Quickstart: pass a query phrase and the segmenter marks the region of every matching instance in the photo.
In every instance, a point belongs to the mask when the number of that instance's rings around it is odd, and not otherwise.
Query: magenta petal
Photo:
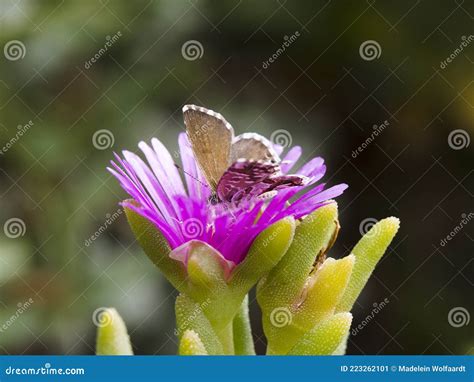
[[[282,160],[281,165],[281,169],[282,173],[286,174],[287,173],[291,170],[300,157],[302,153],[302,150],[300,146],[294,146],[294,147],[289,150],[289,151]]]

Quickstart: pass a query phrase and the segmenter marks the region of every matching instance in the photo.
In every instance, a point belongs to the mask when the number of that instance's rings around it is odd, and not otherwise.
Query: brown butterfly
[[[184,120],[188,137],[190,141],[195,158],[202,172],[213,192],[213,196],[217,201],[236,202],[253,197],[263,198],[274,195],[276,191],[285,188],[304,185],[307,178],[301,175],[283,175],[280,168],[280,159],[271,142],[261,135],[254,133],[245,133],[235,137],[233,128],[222,115],[206,108],[193,105],[184,105],[183,110]]]

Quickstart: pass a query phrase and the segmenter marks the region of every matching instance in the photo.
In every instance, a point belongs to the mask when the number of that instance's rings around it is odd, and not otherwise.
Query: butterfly
[[[197,163],[212,191],[211,202],[237,202],[254,197],[263,198],[274,196],[277,191],[285,188],[305,185],[307,178],[302,175],[283,175],[280,168],[281,161],[271,142],[261,135],[254,133],[245,133],[235,137],[233,128],[222,115],[206,108],[193,105],[184,105],[183,113],[186,130]]]

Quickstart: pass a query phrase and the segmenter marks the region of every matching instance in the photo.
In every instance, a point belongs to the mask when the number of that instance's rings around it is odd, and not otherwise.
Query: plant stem
[[[222,345],[224,353],[224,355],[234,355],[234,349],[233,328],[233,324],[231,321],[229,324],[222,329],[216,333]]]
[[[249,316],[248,301],[248,294],[242,303],[241,307],[239,311],[235,317],[233,321],[233,325],[234,345],[236,355],[255,355],[255,351],[252,334]]]

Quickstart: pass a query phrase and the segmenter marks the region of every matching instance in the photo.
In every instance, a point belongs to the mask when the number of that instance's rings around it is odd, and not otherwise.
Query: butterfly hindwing
[[[255,133],[245,133],[236,137],[233,141],[231,149],[231,164],[242,158],[252,161],[258,161],[278,163],[280,160],[276,152],[273,147],[273,144],[267,138]]]
[[[232,142],[234,138],[234,132],[232,126],[226,121],[222,115],[211,110],[193,105],[185,105],[183,108],[183,113],[186,130],[188,136],[197,162],[207,181],[213,190],[216,190],[218,182],[231,163],[230,159]]]

